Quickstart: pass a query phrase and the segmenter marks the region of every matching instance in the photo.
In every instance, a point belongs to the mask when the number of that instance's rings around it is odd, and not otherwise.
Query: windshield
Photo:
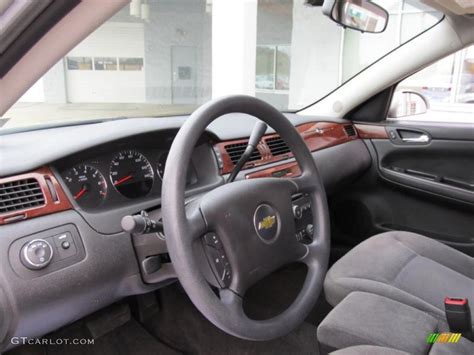
[[[440,14],[415,1],[385,0],[376,1],[390,13],[388,28],[381,34],[361,33],[340,27],[322,14],[321,7],[307,6],[303,0],[132,0],[130,3],[73,49],[44,75],[2,118],[0,125],[6,128],[51,123],[66,123],[80,120],[122,117],[143,117],[188,114],[200,105],[215,97],[232,94],[248,94],[262,99],[283,111],[294,111],[314,103],[384,55],[438,22]]]

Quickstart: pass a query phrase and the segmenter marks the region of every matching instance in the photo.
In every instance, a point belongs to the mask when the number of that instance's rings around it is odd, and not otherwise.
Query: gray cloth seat
[[[447,323],[415,308],[385,297],[369,293],[355,291],[351,293],[328,314],[318,327],[317,335],[322,354],[333,351],[337,354],[394,354],[426,354],[435,355],[446,354],[469,355],[474,354],[474,343],[463,337],[459,338],[456,342],[438,342],[431,344],[427,339],[434,333],[450,333]]]
[[[354,346],[338,350],[330,353],[330,355],[410,355],[410,353],[404,351],[400,351],[395,349],[384,347],[368,345],[362,345],[358,346]]]
[[[341,302],[347,295],[354,291],[362,291],[380,295],[416,308],[425,312],[445,322],[444,301],[445,296],[456,297],[467,297],[474,309],[474,258],[458,251],[432,239],[414,233],[395,231],[377,235],[368,239],[354,248],[333,265],[327,274],[324,285],[325,293],[328,302],[334,306]]]
[[[407,352],[398,350],[391,348],[377,346],[367,345],[361,345],[359,346],[354,346],[338,350],[330,353],[330,355],[413,355]],[[429,355],[443,355],[456,354],[456,352],[452,352],[450,348],[445,345],[444,347],[440,344],[436,344],[433,348],[433,350],[429,352]]]

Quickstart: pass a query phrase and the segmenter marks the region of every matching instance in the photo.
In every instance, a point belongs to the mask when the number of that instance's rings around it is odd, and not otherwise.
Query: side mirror
[[[397,118],[415,115],[423,114],[427,112],[429,108],[429,103],[425,97],[421,94],[417,92],[404,90],[395,93],[392,99],[388,114],[388,118]]]
[[[325,15],[330,17],[334,21],[344,27],[349,28],[363,32],[376,33],[381,33],[386,29],[388,22],[389,15],[387,11],[379,5],[375,4],[368,0],[325,0],[322,10]]]

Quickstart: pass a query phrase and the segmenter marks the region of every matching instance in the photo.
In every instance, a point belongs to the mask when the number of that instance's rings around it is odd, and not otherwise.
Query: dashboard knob
[[[292,210],[293,210],[293,214],[296,219],[301,219],[303,215],[303,212],[300,206],[298,205],[293,205]]]
[[[312,239],[314,231],[314,227],[313,224],[308,224],[305,229],[306,233],[307,236],[311,239]]]
[[[53,249],[49,242],[43,239],[35,239],[30,241],[24,245],[21,251],[21,260],[24,265],[29,269],[36,270],[44,268],[51,262],[53,255]]]

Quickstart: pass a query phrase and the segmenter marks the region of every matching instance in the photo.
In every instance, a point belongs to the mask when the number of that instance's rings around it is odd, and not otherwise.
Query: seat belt
[[[473,336],[471,318],[471,314],[468,299],[466,298],[445,297],[444,301],[446,318],[451,332],[454,333],[461,333],[463,337],[473,341]]]

